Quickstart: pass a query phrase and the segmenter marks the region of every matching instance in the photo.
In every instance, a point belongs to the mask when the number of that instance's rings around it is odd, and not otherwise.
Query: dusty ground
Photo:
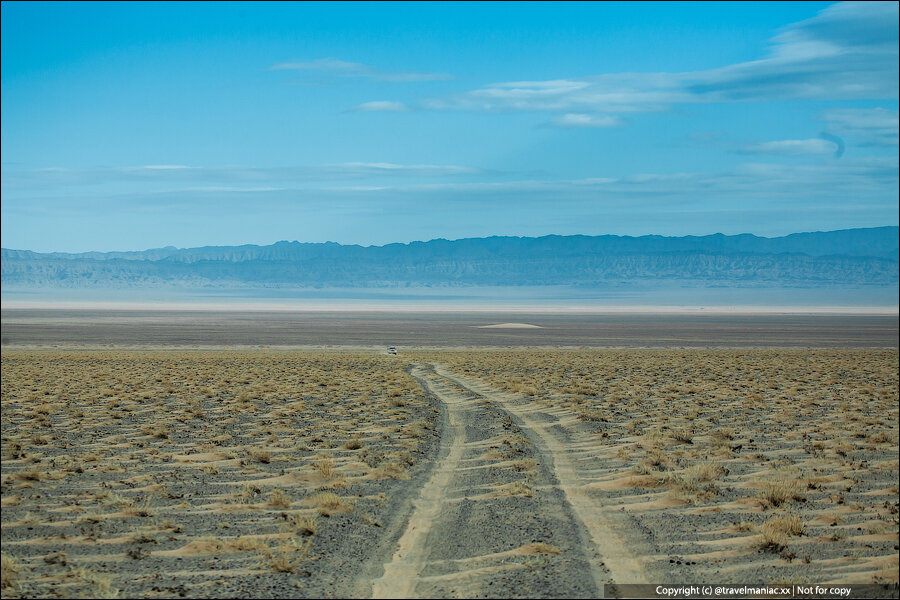
[[[404,523],[410,499],[435,456],[440,411],[396,360],[375,355],[306,353],[2,352],[2,499],[3,595],[52,596],[196,596],[340,596],[368,594],[370,574],[378,573]]]
[[[418,312],[414,310],[334,312],[318,311],[249,312],[245,311],[6,309],[2,310],[2,343],[4,347],[94,345],[127,346],[151,345],[218,346],[228,345],[353,346],[449,347],[472,346],[701,347],[898,347],[898,315],[854,314],[648,314],[619,313],[440,311]],[[511,322],[535,327],[490,327]]]
[[[650,575],[646,581],[749,581],[775,583],[898,583],[898,351],[845,350],[649,351],[524,351],[421,354],[417,359],[442,362],[439,373],[500,405],[543,436],[559,466],[561,455],[573,464],[572,486],[588,501],[587,525],[592,515],[604,520],[597,533],[618,532],[636,552],[620,559],[627,566]],[[602,534],[594,539],[602,547]]]
[[[898,578],[898,352],[889,350],[492,350],[402,352],[399,358],[360,352],[216,351],[2,351],[2,502],[3,596],[426,597],[598,597],[605,583],[719,581],[765,583],[896,583]]]

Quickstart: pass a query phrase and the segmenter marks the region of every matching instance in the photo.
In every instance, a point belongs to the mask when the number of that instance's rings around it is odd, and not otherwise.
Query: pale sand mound
[[[531,324],[523,323],[501,323],[503,324],[498,324],[479,326],[475,327],[482,328],[491,328],[514,329],[524,329],[541,328],[543,327]]]

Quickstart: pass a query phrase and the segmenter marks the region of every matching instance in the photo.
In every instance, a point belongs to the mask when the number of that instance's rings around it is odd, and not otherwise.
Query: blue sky
[[[755,233],[772,234],[898,224],[898,3],[398,3],[2,3],[2,246],[43,251],[129,250],[165,246],[225,245],[293,240],[369,244],[494,235]]]

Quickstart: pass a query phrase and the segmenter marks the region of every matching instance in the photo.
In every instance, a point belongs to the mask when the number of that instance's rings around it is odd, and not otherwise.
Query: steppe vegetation
[[[890,583],[898,581],[898,354],[896,350],[485,350],[405,352],[398,357],[363,352],[224,350],[213,351],[2,351],[2,596],[118,596],[368,596],[391,556],[399,570],[416,567],[409,589],[440,595],[484,592],[527,595],[593,593],[586,565],[591,550],[579,539],[566,498],[578,499],[578,519],[593,527],[610,527],[628,552],[614,559],[648,578],[767,583]],[[447,547],[422,540],[430,560],[394,554],[412,504],[427,480],[442,493],[432,498],[440,517],[428,522]],[[553,465],[571,465],[564,479],[552,477]]]
[[[892,350],[610,350],[592,351],[485,350],[479,351],[420,353],[417,359],[444,363],[452,371],[501,391],[563,430],[597,504],[625,512],[650,543],[646,561],[667,573],[688,572],[729,581],[887,583],[898,581],[898,351]]]
[[[2,596],[210,596],[261,595],[351,594],[353,582],[346,581],[347,564],[356,564],[382,536],[382,515],[392,515],[391,497],[424,460],[435,438],[438,413],[396,358],[337,352],[103,352],[3,351],[2,358]]]

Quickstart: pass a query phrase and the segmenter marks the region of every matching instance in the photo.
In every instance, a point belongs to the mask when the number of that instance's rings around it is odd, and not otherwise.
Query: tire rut
[[[406,528],[397,544],[397,549],[389,563],[385,564],[383,576],[373,582],[373,598],[406,598],[413,597],[417,579],[425,563],[427,538],[432,524],[440,515],[443,501],[453,473],[458,469],[464,448],[465,432],[463,422],[461,402],[454,399],[441,398],[446,407],[448,419],[442,438],[438,462],[434,468],[431,477],[424,485],[417,499],[413,501],[413,511]],[[416,367],[411,373],[427,391],[434,393],[422,379],[423,371]]]
[[[514,395],[497,391],[484,384],[453,373],[436,363],[433,367],[436,374],[470,392],[490,400],[514,417],[524,430],[531,433],[542,453],[553,459],[546,462],[553,464],[554,475],[576,517],[589,536],[594,552],[589,553],[592,573],[596,583],[601,590],[603,583],[639,583],[649,581],[641,560],[628,550],[629,543],[621,533],[622,527],[615,524],[613,515],[588,493],[589,476],[582,476],[578,464],[582,461],[562,438],[554,432],[555,422],[540,421],[529,406],[516,403]]]
[[[441,441],[441,448],[430,477],[413,502],[412,514],[381,577],[372,582],[372,598],[449,597],[598,597],[609,574],[594,553],[576,507],[568,498],[573,492],[566,489],[556,472],[567,476],[565,457],[561,457],[563,469],[541,434],[502,403],[430,365],[415,365],[410,372],[425,390],[444,404],[447,417]]]

